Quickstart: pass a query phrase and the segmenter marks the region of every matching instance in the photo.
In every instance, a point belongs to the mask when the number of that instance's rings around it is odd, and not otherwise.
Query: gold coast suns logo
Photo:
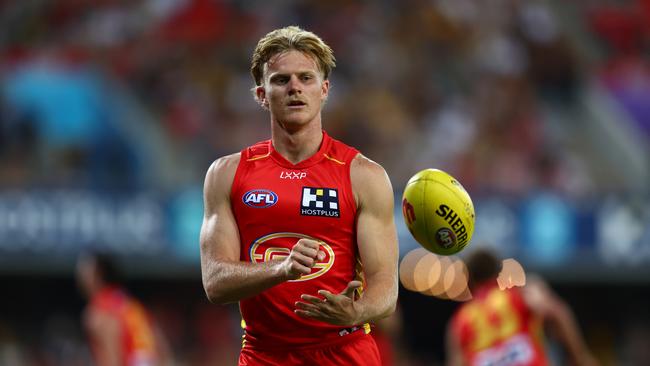
[[[291,249],[299,239],[309,239],[319,241],[321,246],[321,250],[325,252],[325,258],[314,265],[310,274],[302,276],[298,279],[289,282],[296,282],[310,280],[321,276],[330,270],[333,265],[335,259],[335,255],[330,245],[318,239],[300,233],[284,232],[279,232],[266,235],[255,240],[250,247],[250,254],[251,262],[256,263],[267,262],[273,260],[281,260],[289,256]]]

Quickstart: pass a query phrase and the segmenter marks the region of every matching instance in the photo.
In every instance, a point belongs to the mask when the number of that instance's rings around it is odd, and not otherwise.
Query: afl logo
[[[278,197],[276,193],[272,191],[263,189],[257,189],[246,192],[242,198],[243,203],[251,207],[258,208],[266,208],[274,205],[277,203]]]
[[[325,254],[325,258],[314,265],[310,274],[302,275],[299,279],[288,281],[291,282],[298,282],[310,280],[321,276],[329,271],[333,265],[335,260],[335,255],[331,247],[326,243],[320,240],[300,233],[284,232],[279,232],[266,235],[254,241],[251,245],[249,253],[251,262],[256,263],[267,262],[273,260],[282,260],[290,254],[292,248],[299,239],[308,239],[315,240],[320,242],[320,248]]]
[[[436,240],[439,245],[444,248],[447,249],[451,248],[456,242],[456,236],[453,231],[448,228],[444,227],[437,231],[436,236]]]

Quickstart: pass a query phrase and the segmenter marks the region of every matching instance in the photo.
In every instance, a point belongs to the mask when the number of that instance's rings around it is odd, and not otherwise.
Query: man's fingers
[[[301,302],[295,302],[296,309],[297,308],[303,310],[314,312],[319,312],[322,310],[317,306],[312,304]]]
[[[323,260],[325,257],[325,253],[319,249],[321,242],[309,239],[300,239],[292,248],[290,255],[285,261],[287,267],[286,272],[289,276],[290,279],[295,278],[298,276],[310,274],[312,269],[318,260]]]
[[[315,264],[315,260],[313,258],[297,252],[292,253],[292,258],[297,262],[306,267],[311,268]]]
[[[319,290],[318,294],[324,297],[326,301],[332,302],[336,302],[340,301],[336,296],[345,296],[351,299],[354,299],[354,291],[362,286],[362,282],[354,280],[356,281],[350,281],[344,291],[339,294],[334,294],[329,291],[325,290]],[[316,304],[318,300],[319,301],[324,302],[316,297],[309,295],[302,295],[302,298]]]
[[[288,270],[290,275],[306,275],[311,273],[311,266],[307,266],[299,262],[299,261],[294,260],[289,263],[289,265]]]
[[[316,248],[312,248],[299,245],[295,245],[297,246],[294,246],[293,251],[294,253],[298,253],[311,258],[316,258],[318,253],[318,249]]]
[[[302,299],[309,302],[313,304],[319,304],[325,302],[323,299],[310,295],[305,294],[301,295],[301,299]]]
[[[333,293],[327,290],[323,289],[317,291],[317,296],[306,294],[301,294],[301,301],[295,303],[296,308],[294,311],[298,316],[323,321],[331,324],[342,325],[350,325],[357,321],[358,313],[354,301],[354,292],[363,285],[361,281],[349,281],[346,287],[341,293]]]
[[[318,250],[320,246],[320,242],[315,240],[309,239],[300,239],[293,248],[298,247],[307,248],[315,250]]]
[[[335,295],[330,292],[326,290],[319,290],[318,293],[322,296],[328,301],[336,301],[336,295]]]
[[[354,298],[354,294],[355,290],[361,287],[362,287],[362,282],[354,280],[354,281],[349,282],[346,288],[341,294],[350,298]]]
[[[315,319],[324,319],[324,318],[323,314],[319,312],[306,310],[297,309],[293,312],[297,315],[304,318]]]
[[[292,249],[292,252],[302,254],[310,258],[317,260],[325,260],[326,256],[325,252],[320,249],[321,242],[315,240],[307,239],[300,239],[294,246]]]

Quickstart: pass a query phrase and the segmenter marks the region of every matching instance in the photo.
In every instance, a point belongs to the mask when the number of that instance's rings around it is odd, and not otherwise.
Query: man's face
[[[262,104],[270,110],[273,119],[284,125],[294,124],[299,125],[304,125],[319,117],[322,106],[327,96],[329,87],[329,81],[323,79],[322,74],[319,70],[315,60],[299,51],[293,50],[274,55],[265,65],[264,74],[264,83],[256,89],[257,95]]]

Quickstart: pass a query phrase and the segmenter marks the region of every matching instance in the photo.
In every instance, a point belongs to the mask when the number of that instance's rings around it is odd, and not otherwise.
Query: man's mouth
[[[293,100],[295,101],[290,101],[288,104],[289,107],[298,107],[306,105],[307,104],[299,100]]]

